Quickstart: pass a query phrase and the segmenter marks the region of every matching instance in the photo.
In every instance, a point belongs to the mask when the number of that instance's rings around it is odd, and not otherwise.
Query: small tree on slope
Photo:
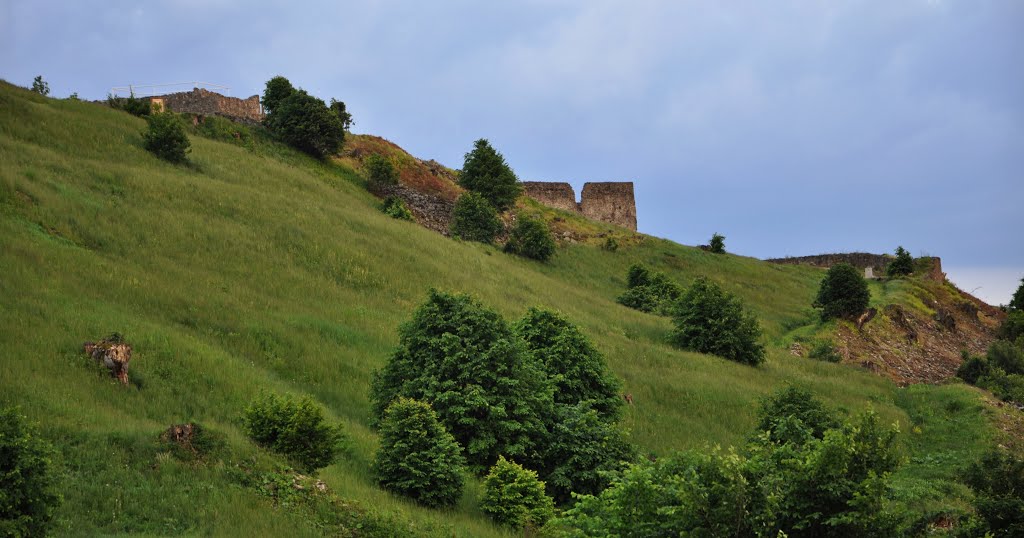
[[[474,142],[474,149],[465,155],[464,165],[459,178],[459,184],[468,190],[479,193],[499,212],[505,211],[514,204],[521,191],[521,187],[516,176],[501,154],[496,151],[485,138]]]
[[[821,318],[825,321],[837,318],[851,319],[860,315],[868,306],[870,299],[870,294],[867,284],[859,270],[849,264],[839,263],[829,269],[821,284],[813,306],[821,309]]]

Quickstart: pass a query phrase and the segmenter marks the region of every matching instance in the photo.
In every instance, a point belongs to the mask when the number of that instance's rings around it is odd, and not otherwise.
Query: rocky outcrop
[[[450,232],[451,219],[454,203],[438,195],[425,193],[401,184],[382,186],[377,194],[383,197],[392,196],[400,198],[412,213],[416,222],[427,228],[448,236]]]
[[[121,384],[128,385],[128,366],[132,353],[132,348],[116,333],[98,342],[87,342],[83,344],[83,351],[97,361],[104,365]]]
[[[258,95],[254,95],[244,99],[225,96],[202,88],[195,88],[189,92],[182,92],[150,97],[150,101],[156,106],[178,113],[189,113],[199,115],[219,115],[233,120],[251,124],[261,122],[264,116]]]

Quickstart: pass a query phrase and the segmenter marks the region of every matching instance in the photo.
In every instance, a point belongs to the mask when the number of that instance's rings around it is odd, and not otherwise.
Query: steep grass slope
[[[396,330],[432,287],[472,293],[512,320],[534,305],[558,309],[583,328],[634,397],[623,422],[643,451],[654,454],[710,444],[738,444],[748,434],[759,397],[791,381],[811,388],[835,407],[853,411],[872,405],[886,420],[910,423],[893,383],[859,369],[792,357],[781,346],[792,331],[814,332],[815,316],[809,307],[822,272],[798,266],[777,266],[734,255],[715,255],[655,238],[641,237],[611,252],[581,244],[562,247],[548,265],[511,257],[490,246],[458,242],[382,214],[356,174],[338,163],[322,164],[268,142],[243,147],[192,136],[191,165],[177,167],[158,160],[140,147],[144,121],[94,104],[47,99],[0,82],[0,405],[19,405],[57,446],[60,488],[65,498],[58,515],[58,531],[69,534],[319,535],[316,520],[279,506],[237,481],[241,461],[278,461],[244,439],[240,412],[262,390],[313,395],[352,438],[349,454],[320,474],[331,490],[393,520],[403,531],[480,536],[503,535],[476,510],[477,483],[472,483],[457,510],[426,511],[378,490],[368,470],[377,441],[369,426],[367,391],[372,371],[382,366],[396,342]],[[762,320],[770,346],[767,364],[755,369],[664,345],[670,321],[616,305],[629,265],[640,260],[685,283],[706,274],[743,298]],[[169,424],[197,420],[227,435],[229,456],[216,465],[177,463],[155,439]],[[116,330],[134,346],[129,388],[116,385],[81,354],[81,344]],[[951,387],[957,398],[977,399],[971,388]]]

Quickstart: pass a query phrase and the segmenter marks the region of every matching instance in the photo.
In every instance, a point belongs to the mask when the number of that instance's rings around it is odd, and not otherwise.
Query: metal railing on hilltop
[[[112,96],[116,97],[129,96],[133,95],[136,97],[148,97],[190,91],[194,88],[202,88],[226,95],[230,95],[230,89],[228,86],[198,81],[185,82],[162,84],[136,85],[130,85],[111,88],[110,92]]]

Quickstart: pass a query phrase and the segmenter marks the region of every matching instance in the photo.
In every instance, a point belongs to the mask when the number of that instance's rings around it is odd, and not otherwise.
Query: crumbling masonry
[[[522,182],[526,195],[549,207],[579,213],[590,219],[610,223],[636,231],[637,224],[633,182],[602,182],[586,183],[582,189],[580,202],[576,201],[574,189],[567,183],[535,182]]]
[[[177,113],[189,113],[203,116],[212,115],[219,115],[239,122],[252,124],[259,123],[264,117],[258,94],[245,99],[225,96],[202,88],[195,88],[189,92],[182,92],[149,97],[150,101],[156,106]]]

